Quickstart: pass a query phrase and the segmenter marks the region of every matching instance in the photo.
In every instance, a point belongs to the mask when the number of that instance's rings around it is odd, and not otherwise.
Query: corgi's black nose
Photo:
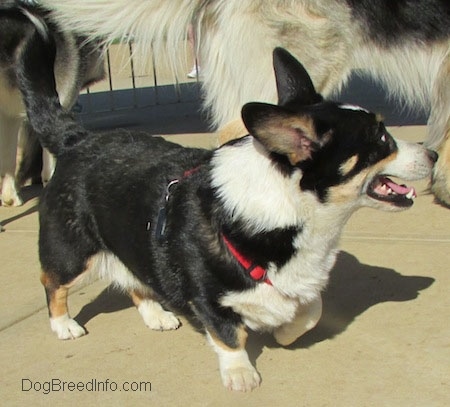
[[[434,163],[437,161],[439,156],[438,155],[435,151],[431,150],[430,151],[428,148],[427,153],[431,161]]]

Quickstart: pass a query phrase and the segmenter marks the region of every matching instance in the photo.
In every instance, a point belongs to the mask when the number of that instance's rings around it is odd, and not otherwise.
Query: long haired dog
[[[180,56],[180,44],[184,41],[188,24],[195,25],[205,93],[205,105],[211,109],[213,123],[220,127],[239,117],[240,109],[243,104],[252,100],[277,101],[270,56],[272,49],[277,46],[285,47],[301,60],[310,74],[318,91],[327,96],[342,85],[353,69],[361,69],[384,83],[389,93],[410,105],[431,108],[427,146],[438,151],[440,156],[433,175],[432,190],[440,201],[450,206],[450,2],[446,0],[270,0],[104,0],[40,0],[53,10],[62,23],[95,37],[99,35],[111,40],[131,34],[141,43],[140,54],[145,54],[152,45],[156,52],[167,44],[166,51],[175,63]]]
[[[18,174],[16,186],[16,162],[19,133],[21,129],[23,149],[23,157],[22,164],[30,163],[36,150],[41,155],[40,145],[36,147],[35,138],[25,121],[25,110],[15,75],[16,61],[17,55],[30,35],[36,28],[53,37],[57,45],[57,56],[55,62],[55,71],[61,103],[67,108],[73,107],[79,92],[85,86],[103,78],[103,63],[102,54],[95,44],[85,42],[84,38],[62,30],[50,17],[48,11],[21,1],[3,1],[0,5],[0,172],[1,202],[3,206],[17,206],[23,203],[19,193],[19,187],[26,178],[27,169],[26,165],[21,167],[22,172]],[[54,159],[48,152],[44,152],[42,178],[45,183],[50,178],[54,168]]]
[[[280,104],[249,103],[243,107],[242,116],[250,134],[212,151],[183,147],[146,134],[121,130],[107,133],[91,134],[77,124],[59,104],[52,72],[52,55],[45,54],[50,48],[37,33],[26,46],[19,75],[30,122],[40,135],[41,143],[57,156],[56,171],[41,196],[39,248],[42,271],[41,279],[47,296],[51,328],[61,340],[85,335],[85,329],[69,316],[67,304],[68,289],[89,271],[96,271],[128,291],[147,325],[156,330],[177,329],[180,323],[172,311],[193,314],[203,326],[209,340],[218,356],[223,384],[230,389],[246,391],[259,385],[260,379],[245,350],[246,329],[273,331],[278,342],[286,346],[315,325],[321,316],[321,295],[336,257],[338,240],[345,222],[362,205],[389,211],[403,210],[411,206],[415,195],[414,188],[394,183],[387,175],[413,180],[428,176],[437,157],[435,153],[419,145],[395,140],[375,115],[363,109],[325,100],[317,93],[304,67],[286,51],[278,47],[274,52],[274,65]]]

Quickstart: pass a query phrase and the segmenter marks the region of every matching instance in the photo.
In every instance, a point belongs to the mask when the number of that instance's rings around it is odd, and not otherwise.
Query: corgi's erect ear
[[[288,158],[291,164],[294,165],[311,158],[313,152],[319,149],[329,141],[329,134],[319,136],[316,131],[313,120],[308,114],[303,114],[293,113],[279,106],[261,103],[247,103],[242,110],[242,118],[250,134],[260,141],[268,151],[284,155]]]
[[[278,105],[284,106],[290,103],[297,103],[301,105],[310,105],[322,101],[322,96],[317,93],[309,75],[301,63],[283,48],[278,47],[273,50],[273,65],[275,73],[278,96]]]

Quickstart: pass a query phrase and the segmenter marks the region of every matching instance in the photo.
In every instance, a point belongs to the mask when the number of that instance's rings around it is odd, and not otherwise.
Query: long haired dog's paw
[[[56,318],[50,318],[50,323],[52,331],[56,333],[57,337],[62,340],[75,339],[82,336],[86,334],[85,329],[78,324],[74,319],[71,319],[67,314]]]
[[[22,206],[23,202],[19,194],[14,178],[7,174],[3,179],[2,183],[0,179],[1,190],[0,192],[1,198],[1,202],[2,206],[7,207],[13,207]]]

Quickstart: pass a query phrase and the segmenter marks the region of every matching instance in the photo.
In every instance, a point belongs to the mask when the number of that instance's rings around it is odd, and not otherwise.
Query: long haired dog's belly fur
[[[435,153],[419,145],[393,139],[376,115],[361,108],[325,100],[317,93],[307,72],[295,58],[282,48],[274,49],[273,58],[279,104],[249,103],[242,108],[242,117],[249,134],[212,151],[182,147],[144,133],[121,130],[105,133],[91,134],[77,124],[59,104],[53,77],[54,48],[35,32],[22,55],[18,75],[31,124],[38,133],[42,144],[59,158],[55,173],[42,195],[39,210],[40,218],[39,253],[52,330],[62,339],[75,338],[85,334],[85,329],[69,316],[67,301],[68,290],[86,274],[95,270],[129,292],[145,323],[152,329],[177,329],[180,323],[174,313],[192,313],[204,327],[207,337],[218,356],[223,385],[233,390],[247,391],[259,386],[260,376],[250,362],[245,347],[248,327],[272,332],[280,344],[287,345],[315,326],[321,315],[321,295],[336,257],[338,240],[345,223],[354,211],[363,206],[394,211],[410,208],[416,195],[414,188],[397,184],[387,176],[413,180],[428,176],[437,157]]]
[[[432,190],[440,201],[450,206],[450,79],[450,3],[446,0],[394,0],[384,1],[362,0],[296,0],[292,1],[238,0],[173,0],[169,1],[111,0],[106,4],[91,0],[42,0],[42,3],[55,10],[56,16],[63,24],[88,33],[92,37],[102,36],[107,42],[126,36],[137,39],[137,53],[147,61],[149,48],[158,56],[167,55],[175,67],[183,66],[178,61],[185,58],[179,47],[184,46],[188,24],[194,24],[205,98],[205,106],[210,109],[214,124],[221,127],[238,118],[243,104],[253,100],[275,102],[277,97],[273,79],[270,54],[275,46],[285,47],[300,59],[310,74],[318,91],[327,96],[339,89],[353,69],[360,69],[382,82],[389,94],[412,108],[430,109],[427,146],[441,153],[432,178]]]

